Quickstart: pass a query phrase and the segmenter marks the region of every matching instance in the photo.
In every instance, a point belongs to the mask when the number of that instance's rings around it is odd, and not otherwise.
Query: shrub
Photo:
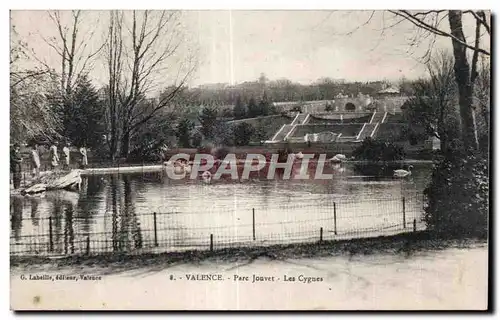
[[[395,161],[404,159],[405,154],[403,148],[393,143],[389,142],[374,140],[370,138],[366,138],[359,147],[354,150],[353,153],[354,158],[358,160],[381,161]]]
[[[255,131],[254,127],[251,124],[243,122],[235,126],[233,131],[234,133],[234,144],[237,146],[243,146],[248,145]]]
[[[466,155],[449,150],[447,154],[436,159],[430,183],[424,192],[428,200],[425,210],[424,220],[428,228],[445,237],[461,237],[470,236],[487,237],[489,203],[489,188],[488,163],[487,159],[476,155]]]

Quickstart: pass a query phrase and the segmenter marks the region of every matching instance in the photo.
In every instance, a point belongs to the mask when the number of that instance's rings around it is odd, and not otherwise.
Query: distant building
[[[388,87],[388,88],[378,91],[377,94],[379,96],[392,96],[399,95],[400,93],[399,89],[392,87]]]

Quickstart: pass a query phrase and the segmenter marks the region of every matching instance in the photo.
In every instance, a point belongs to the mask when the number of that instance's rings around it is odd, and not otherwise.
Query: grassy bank
[[[172,264],[185,263],[196,263],[207,260],[217,262],[251,261],[263,256],[272,259],[303,258],[341,256],[388,254],[397,254],[410,255],[416,252],[442,250],[457,247],[461,248],[480,245],[486,245],[486,241],[479,239],[440,239],[428,232],[409,233],[392,236],[336,241],[325,241],[321,243],[315,243],[284,245],[277,245],[266,247],[236,248],[222,249],[211,251],[189,251],[183,252],[151,253],[138,255],[116,254],[108,254],[88,256],[78,256],[58,258],[52,258],[36,256],[11,256],[10,263],[11,267],[20,269],[37,267],[44,268],[85,267],[109,268],[115,271],[126,270],[157,265],[167,266]]]

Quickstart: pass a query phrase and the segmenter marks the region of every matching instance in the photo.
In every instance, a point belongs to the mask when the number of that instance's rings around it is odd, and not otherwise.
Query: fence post
[[[320,244],[323,240],[323,227],[321,227],[320,230]]]
[[[416,232],[417,230],[416,223],[416,219],[414,219],[413,222],[413,231]]]
[[[212,253],[213,249],[213,234],[210,234],[210,250]]]
[[[402,200],[403,217],[403,228],[406,228],[406,219],[405,204],[405,197],[403,197]]]
[[[53,251],[53,239],[52,222],[52,217],[49,217],[49,251]]]
[[[90,255],[90,237],[88,234],[86,242],[86,254],[89,255]]]
[[[156,212],[153,213],[154,223],[154,242],[155,246],[158,246],[157,235],[157,223]]]
[[[252,220],[253,230],[252,228],[253,232],[253,238],[254,242],[256,240],[255,229],[255,210],[256,209],[252,208]]]
[[[336,202],[332,203],[334,204],[334,234],[337,235],[337,225],[336,210]]]

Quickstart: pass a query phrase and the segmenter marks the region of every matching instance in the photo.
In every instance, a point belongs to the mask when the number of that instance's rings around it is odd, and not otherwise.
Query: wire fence
[[[108,212],[92,216],[77,216],[71,211],[59,212],[48,217],[39,218],[11,217],[10,251],[12,255],[35,255],[50,256],[73,255],[91,255],[107,253],[127,253],[132,254],[198,250],[213,250],[225,248],[263,246],[282,244],[307,243],[391,235],[426,229],[422,220],[423,202],[422,195],[418,195],[377,199],[338,199],[322,206],[281,204],[271,209],[262,207],[254,208],[218,208],[205,211],[194,212],[168,211],[134,214],[126,210]]]

